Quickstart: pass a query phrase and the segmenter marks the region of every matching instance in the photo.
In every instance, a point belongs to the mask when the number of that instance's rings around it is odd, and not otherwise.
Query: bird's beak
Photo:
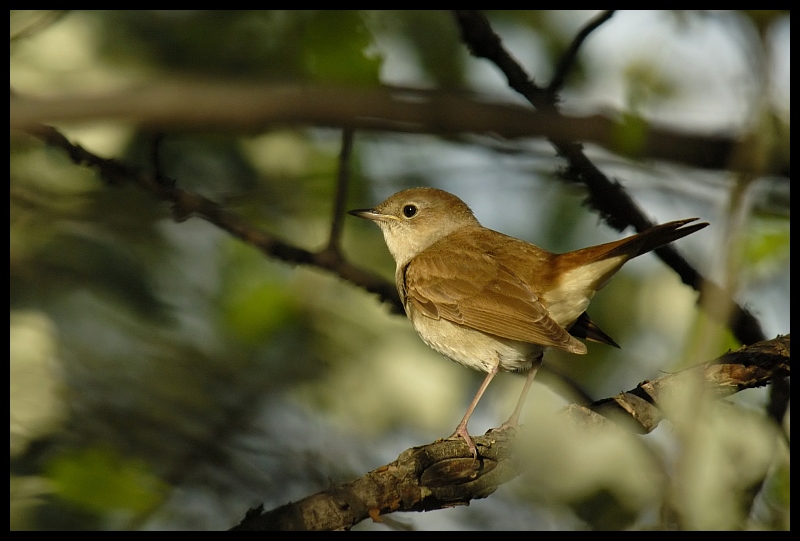
[[[390,215],[382,214],[373,209],[358,209],[354,210],[348,211],[348,214],[373,221],[385,221],[395,219],[395,217]]]

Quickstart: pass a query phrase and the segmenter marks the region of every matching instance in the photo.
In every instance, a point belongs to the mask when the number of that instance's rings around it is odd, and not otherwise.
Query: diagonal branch
[[[102,179],[111,185],[136,184],[160,200],[172,203],[173,218],[177,221],[182,221],[194,216],[201,218],[262,251],[265,255],[292,264],[305,264],[325,269],[347,281],[378,295],[381,300],[390,303],[399,311],[402,307],[395,286],[383,278],[353,265],[344,259],[338,252],[325,249],[315,252],[302,249],[252,225],[238,215],[223,208],[218,204],[198,194],[181,189],[161,178],[158,173],[144,173],[118,160],[103,158],[71,142],[55,128],[48,126],[37,126],[26,130],[48,144],[64,150],[76,165],[86,165],[97,170]]]
[[[615,415],[622,414],[631,421],[630,427],[638,433],[651,433],[664,418],[664,410],[658,406],[670,394],[685,388],[688,382],[701,381],[705,390],[715,399],[722,399],[744,389],[761,387],[771,382],[781,381],[790,376],[790,334],[770,339],[726,353],[712,362],[694,366],[672,374],[667,374],[655,380],[642,382],[635,388],[612,397],[596,401],[584,407],[574,406],[574,414],[580,409],[580,416],[589,419],[592,413],[616,419]]]
[[[567,168],[563,173],[564,179],[585,185],[589,193],[587,201],[609,224],[620,231],[631,224],[639,233],[654,225],[628,194],[622,185],[607,178],[585,155],[579,141],[550,137],[551,142],[560,156],[566,160]],[[517,61],[509,54],[483,14],[473,10],[455,11],[455,18],[460,27],[463,40],[474,55],[491,61],[505,74],[510,87],[525,97],[540,112],[552,114],[557,112],[556,95],[536,85]],[[712,316],[728,325],[741,343],[750,344],[765,339],[757,319],[745,309],[731,300],[727,303],[711,302],[704,303]],[[710,298],[726,298],[730,297],[718,286],[706,280],[670,245],[656,249],[657,255],[678,274],[684,283]],[[726,309],[732,307],[731,313]]]

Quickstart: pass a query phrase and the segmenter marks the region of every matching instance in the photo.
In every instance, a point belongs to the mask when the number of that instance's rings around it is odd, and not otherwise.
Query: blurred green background
[[[30,136],[12,131],[10,146],[10,529],[225,529],[238,522],[250,506],[274,507],[360,475],[393,459],[404,449],[450,435],[482,377],[442,358],[424,345],[407,322],[373,296],[319,269],[278,262],[202,220],[172,221],[168,207],[134,186],[108,186],[97,174]],[[449,12],[397,11],[11,11],[11,90],[25,96],[96,95],[162,80],[405,86],[465,90],[520,104],[495,67],[470,57]],[[699,528],[788,528],[788,455],[763,414],[766,392],[748,391],[733,398],[738,415],[714,433],[740,435],[717,438],[719,462],[732,468],[705,480],[703,462],[681,471],[681,434],[667,427],[586,460],[597,468],[640,468],[648,474],[593,476],[594,469],[551,465],[527,479],[513,483],[468,508],[396,517],[394,527],[465,529],[665,528],[664,505],[682,511],[677,494],[710,494],[698,511],[683,511],[682,524]],[[620,12],[587,41],[563,92],[563,109],[576,114],[610,110],[668,124],[679,130],[774,137],[789,130],[789,12]],[[370,207],[400,189],[420,185],[444,188],[464,198],[484,225],[558,252],[621,238],[580,205],[585,193],[556,178],[563,163],[544,141],[356,132],[347,208]],[[626,160],[589,146],[586,153],[611,177],[621,179],[655,222],[699,215],[713,227],[679,242],[679,250],[706,275],[720,282],[733,275],[736,299],[757,314],[768,337],[789,331],[789,194],[787,178],[740,179],[732,173]],[[162,172],[184,189],[198,192],[288,242],[313,251],[326,245],[331,220],[342,131],[333,128],[271,126],[254,133],[178,131],[164,134],[160,150]],[[624,347],[621,351],[593,344],[582,358],[552,352],[545,361],[599,399],[738,345],[696,310],[694,293],[650,255],[629,265],[592,303],[592,318]],[[536,81],[546,85],[561,54],[594,12],[489,12],[490,22]],[[148,170],[152,134],[131,122],[99,121],[57,125],[75,144]],[[376,227],[347,218],[342,243],[348,260],[393,280],[394,265]],[[476,435],[508,417],[523,378],[504,374],[489,389],[470,426]],[[560,409],[570,396],[550,377],[535,385],[525,419]],[[752,488],[739,469],[764,472],[757,514],[736,507],[734,495]],[[574,441],[554,436],[550,447],[538,450],[545,465]],[[732,225],[741,225],[735,259],[724,256]],[[359,529],[385,529],[388,525],[360,524]],[[751,461],[730,458],[734,449]]]

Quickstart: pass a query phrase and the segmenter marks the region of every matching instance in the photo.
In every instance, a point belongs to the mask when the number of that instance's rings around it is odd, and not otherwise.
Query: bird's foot
[[[455,432],[451,435],[449,439],[463,439],[466,443],[473,456],[473,465],[477,463],[479,454],[476,445],[474,441],[468,432],[465,424],[460,424],[457,428]]]
[[[496,428],[492,428],[487,431],[487,433],[501,433],[506,431],[510,431],[514,432],[518,431],[520,426],[518,420],[512,417],[500,426]]]
[[[519,430],[519,423],[515,421],[509,420],[505,422],[499,427],[490,429],[489,432],[502,432],[508,430]]]

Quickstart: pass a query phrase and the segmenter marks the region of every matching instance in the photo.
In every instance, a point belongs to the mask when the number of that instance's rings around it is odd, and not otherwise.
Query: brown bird
[[[451,438],[463,437],[476,460],[478,455],[477,448],[467,429],[469,419],[485,390],[498,371],[529,371],[521,396],[510,418],[501,428],[517,426],[524,401],[546,348],[554,348],[583,355],[588,350],[579,338],[620,347],[592,322],[585,312],[592,298],[627,261],[706,227],[707,223],[690,224],[695,218],[665,223],[624,239],[562,254],[555,254],[529,243],[483,227],[463,201],[448,192],[431,188],[413,188],[396,193],[374,208],[349,211],[352,215],[374,221],[382,230],[386,244],[397,264],[395,277],[398,292],[412,325],[426,344],[455,362],[488,373]]]

